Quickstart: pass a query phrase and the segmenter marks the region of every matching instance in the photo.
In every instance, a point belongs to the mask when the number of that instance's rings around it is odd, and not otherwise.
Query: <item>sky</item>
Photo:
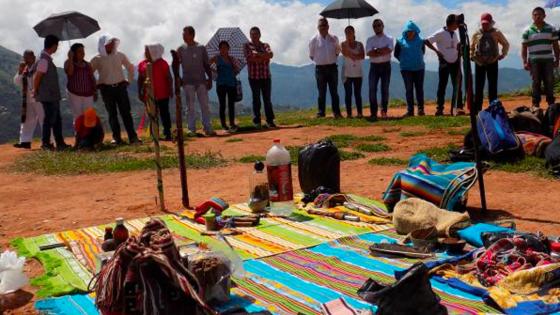
[[[219,27],[238,26],[247,34],[250,27],[256,25],[262,29],[262,40],[270,44],[275,54],[274,62],[291,65],[309,64],[308,41],[316,32],[316,22],[320,12],[331,0],[158,0],[97,0],[93,1],[79,0],[0,0],[0,7],[4,8],[0,14],[0,45],[20,53],[27,48],[34,49],[38,53],[42,47],[42,39],[38,38],[32,28],[37,23],[53,13],[71,10],[79,11],[98,20],[102,30],[83,40],[78,40],[86,45],[87,59],[97,54],[97,40],[100,35],[108,33],[121,39],[120,50],[127,54],[134,64],[141,60],[144,45],[159,42],[166,47],[166,58],[170,59],[169,50],[177,47],[182,43],[181,32],[184,25],[193,25],[197,31],[197,40],[205,44]],[[428,36],[443,26],[448,13],[464,13],[472,32],[478,24],[481,13],[488,12],[493,14],[497,27],[503,31],[512,46],[509,56],[501,65],[520,69],[520,37],[524,28],[530,24],[532,7],[544,5],[544,0],[489,0],[463,1],[439,0],[368,0],[380,13],[371,18],[366,18],[349,21],[356,29],[357,38],[364,43],[373,32],[371,26],[373,18],[380,18],[385,21],[386,33],[399,38],[403,26],[407,20],[412,19],[419,25],[424,36]],[[343,39],[343,29],[348,24],[348,20],[330,20],[331,32]],[[547,20],[554,25],[560,24],[560,9],[548,10]],[[65,58],[69,45],[63,42],[55,57],[55,62],[60,65]],[[435,68],[438,63],[434,53],[428,51],[426,60],[429,68]]]

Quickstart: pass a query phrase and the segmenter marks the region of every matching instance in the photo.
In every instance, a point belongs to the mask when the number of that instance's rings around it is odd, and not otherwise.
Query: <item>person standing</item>
[[[378,101],[377,94],[379,82],[381,86],[381,117],[385,119],[387,115],[389,99],[389,90],[391,74],[391,57],[394,47],[394,39],[384,33],[384,25],[383,21],[379,19],[375,19],[372,24],[375,35],[367,39],[366,50],[367,54],[370,58],[369,83],[369,96],[371,116],[372,120],[376,120],[378,111]]]
[[[208,97],[208,92],[212,87],[212,74],[210,66],[208,54],[206,48],[195,41],[195,29],[191,26],[186,26],[183,30],[183,36],[184,44],[177,49],[183,72],[182,82],[186,97],[188,128],[191,135],[196,135],[196,125],[195,98],[198,98],[200,106],[202,123],[204,131],[207,136],[214,136],[217,134],[212,130]]]
[[[460,43],[457,30],[458,26],[457,16],[454,14],[449,14],[446,20],[446,26],[436,32],[426,39],[426,46],[437,53],[439,61],[439,81],[437,93],[437,105],[436,116],[440,116],[444,114],[445,95],[450,76],[453,91],[453,95],[452,107],[456,105],[458,115],[464,115],[462,100],[462,96],[458,94],[461,90],[459,86],[459,77],[461,74]],[[453,107],[450,112],[453,114]]]
[[[86,108],[93,105],[97,97],[96,94],[96,85],[95,78],[93,74],[93,70],[90,64],[84,60],[85,56],[84,46],[80,43],[76,43],[71,46],[68,57],[64,64],[64,69],[67,76],[67,83],[68,99],[71,109],[73,117],[73,123],[82,114]]]
[[[344,57],[343,74],[343,81],[345,92],[345,102],[348,118],[352,118],[352,92],[354,92],[356,102],[357,114],[358,119],[363,117],[362,108],[362,98],[361,94],[362,86],[362,62],[365,58],[365,50],[363,44],[355,39],[355,29],[351,26],[347,26],[345,29],[346,40],[341,45],[341,49]]]
[[[165,59],[163,59],[164,48],[161,44],[145,45],[145,60],[141,61],[138,66],[138,79],[137,83],[140,102],[146,103],[147,94],[144,87],[147,74],[147,69],[148,63],[152,63],[152,75],[151,82],[154,94],[154,102],[163,127],[164,141],[172,141],[171,128],[171,118],[169,108],[169,100],[173,92],[173,80],[171,74],[169,65]]]
[[[320,18],[318,21],[318,33],[311,40],[309,44],[309,57],[316,64],[315,73],[318,90],[318,109],[317,118],[325,117],[327,85],[330,92],[332,104],[332,109],[335,119],[342,118],[340,111],[338,89],[338,76],[337,59],[342,50],[337,36],[329,34],[329,26],[327,18]]]
[[[109,116],[109,122],[112,132],[112,144],[122,144],[121,130],[119,122],[118,115],[120,113],[128,138],[130,144],[138,144],[142,142],[137,137],[131,113],[131,107],[127,89],[129,85],[134,79],[134,67],[130,62],[126,55],[118,51],[119,39],[108,35],[104,35],[100,37],[98,44],[98,52],[100,53],[91,60],[92,71],[98,73],[97,85],[100,90],[107,111]],[[123,68],[127,71],[128,76],[128,80],[124,77]]]
[[[251,41],[246,43],[244,47],[244,53],[247,60],[249,83],[252,91],[253,109],[253,123],[257,128],[261,128],[261,95],[263,100],[266,119],[266,127],[275,128],[276,126],[274,122],[275,116],[273,110],[271,99],[271,82],[270,61],[273,57],[273,53],[268,43],[260,42],[261,34],[260,29],[255,26],[250,29],[250,35]]]
[[[216,64],[217,70],[216,88],[219,101],[219,112],[221,125],[224,130],[231,133],[236,132],[238,128],[235,123],[235,103],[237,94],[237,90],[236,86],[237,82],[236,77],[240,71],[241,67],[239,60],[229,54],[230,46],[227,41],[221,41],[219,44],[219,55],[214,56],[210,61],[211,64]],[[225,114],[226,108],[226,97],[227,99],[227,105],[230,127],[227,126]]]
[[[554,90],[554,68],[558,68],[559,64],[560,51],[558,41],[558,35],[556,29],[545,21],[546,15],[545,10],[541,7],[536,7],[532,12],[533,24],[526,28],[522,36],[522,58],[525,69],[531,72],[532,80],[532,102],[534,107],[540,107],[541,97],[541,83],[543,83],[546,96],[546,101],[549,106],[555,103]]]
[[[498,98],[498,74],[499,68],[498,63],[507,56],[510,47],[509,43],[501,31],[494,27],[495,21],[490,13],[484,13],[481,17],[481,26],[472,36],[470,50],[471,59],[475,62],[475,103],[478,112],[482,109],[484,94],[484,87],[486,83],[486,77],[488,80],[488,97],[490,102]]]
[[[42,143],[41,148],[44,150],[53,150],[55,146],[50,142],[51,136],[51,129],[54,136],[57,150],[64,150],[70,147],[64,140],[62,130],[62,122],[60,110],[60,104],[61,96],[57,71],[57,68],[53,62],[52,55],[58,50],[59,38],[53,35],[47,35],[44,41],[44,49],[41,53],[40,59],[36,68],[33,85],[34,97],[36,100],[42,103],[45,116],[44,117],[42,132]]]
[[[405,116],[414,116],[414,91],[416,92],[416,96],[419,116],[424,116],[424,93],[423,89],[425,72],[425,64],[424,60],[425,46],[425,42],[420,36],[420,28],[412,21],[408,21],[402,33],[402,37],[397,40],[394,53],[395,57],[400,63],[401,72],[406,90],[407,112]]]
[[[20,64],[18,70],[13,79],[15,85],[22,89],[22,93],[25,93],[25,107],[24,111],[20,128],[20,133],[19,142],[13,146],[17,148],[31,149],[31,144],[34,132],[38,124],[42,128],[44,117],[44,111],[41,103],[35,100],[33,96],[33,76],[36,69],[36,58],[34,52],[30,50],[26,50],[23,54],[23,60]]]

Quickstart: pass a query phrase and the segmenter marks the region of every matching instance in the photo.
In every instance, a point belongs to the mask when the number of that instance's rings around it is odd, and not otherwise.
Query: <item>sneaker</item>
[[[132,145],[141,145],[143,143],[139,138],[135,138],[131,140],[129,140],[129,144]]]
[[[425,116],[425,114],[424,110],[419,110],[418,112],[418,116]]]
[[[317,113],[316,116],[316,118],[324,118],[325,116],[325,114],[323,113]]]
[[[62,144],[57,144],[56,149],[56,151],[65,151],[72,147],[71,146],[65,143],[60,143]]]
[[[386,111],[382,111],[381,114],[381,118],[383,119],[387,119],[388,115],[387,117],[387,112]]]
[[[438,109],[435,114],[435,116],[443,116],[444,114],[442,109]]]
[[[12,145],[16,148],[27,149],[31,149],[31,142],[22,142],[20,143],[19,143]]]
[[[334,119],[341,119],[344,117],[340,114],[334,114]]]
[[[371,115],[369,119],[369,121],[374,122],[378,121],[378,116],[376,115]]]
[[[211,131],[205,131],[205,135],[208,137],[213,137],[217,135],[217,133],[213,130],[209,130]]]
[[[231,133],[236,133],[238,130],[238,126],[236,125],[231,125],[231,126],[228,131]]]
[[[221,126],[223,130],[228,131],[230,129],[226,124],[222,124]]]
[[[259,123],[254,123],[254,127],[258,130],[262,129],[262,125],[259,121]]]
[[[414,112],[410,111],[407,111],[406,114],[403,115],[403,117],[412,117],[414,116]]]
[[[55,149],[54,145],[53,145],[50,143],[46,144],[42,144],[41,146],[41,150],[46,151],[54,151]]]
[[[115,139],[111,140],[110,144],[115,145],[122,145],[124,142],[120,139],[116,140]]]
[[[186,134],[186,137],[197,137],[197,135],[196,131],[188,130]]]
[[[276,124],[273,122],[267,122],[266,124],[268,128],[277,128]]]

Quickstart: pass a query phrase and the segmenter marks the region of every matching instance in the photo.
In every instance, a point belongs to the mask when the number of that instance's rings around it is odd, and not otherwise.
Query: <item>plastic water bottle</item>
[[[277,215],[288,216],[292,213],[294,209],[292,180],[291,173],[291,163],[290,154],[281,143],[279,139],[275,139],[272,147],[267,151],[266,162],[269,188],[270,206],[270,212]]]

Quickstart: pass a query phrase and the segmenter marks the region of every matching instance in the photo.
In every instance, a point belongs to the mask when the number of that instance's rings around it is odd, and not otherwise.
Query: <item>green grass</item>
[[[337,148],[346,148],[351,146],[354,141],[358,139],[356,136],[348,134],[335,134],[337,135],[332,135],[327,137],[326,139],[330,140],[334,143]]]
[[[408,117],[400,119],[393,119],[380,121],[376,124],[383,126],[423,126],[429,129],[447,129],[457,127],[464,127],[470,124],[469,117],[467,116],[415,116],[413,117]]]
[[[238,159],[239,162],[244,163],[253,163],[257,161],[265,161],[266,159],[266,157],[265,156],[257,155],[247,155]]]
[[[356,149],[363,152],[385,152],[390,150],[390,148],[388,145],[380,143],[372,143],[374,144],[368,143],[363,143],[356,146]]]
[[[19,159],[14,163],[13,168],[16,172],[35,173],[45,175],[74,175],[119,172],[155,169],[155,165],[153,157],[141,156],[135,156],[128,153],[122,153],[111,151],[87,152],[72,151],[62,152],[55,152],[37,151],[26,155]],[[186,156],[186,160],[187,168],[196,169],[206,169],[224,165],[226,162],[219,153],[208,152],[203,154],[192,153]],[[176,155],[172,154],[164,154],[161,158],[162,169],[178,167],[178,160]]]
[[[418,137],[423,136],[427,134],[427,132],[421,131],[407,131],[405,132],[401,132],[400,135],[402,137],[408,138],[409,137]]]
[[[457,149],[459,148],[457,145],[453,144],[448,144],[448,145],[441,147],[433,147],[417,152],[418,153],[423,153],[427,155],[429,157],[439,162],[441,162],[445,161],[449,159],[449,150],[453,149]]]
[[[304,147],[302,146],[288,146],[285,148],[289,151],[291,160],[292,163],[297,164],[299,159],[299,151]]]
[[[399,108],[406,107],[407,105],[405,100],[401,99],[396,99],[392,98],[394,99],[390,99],[388,106],[390,108]]]
[[[360,137],[359,140],[364,141],[370,142],[374,142],[383,141],[387,139],[387,138],[383,136],[372,135],[368,136]]]
[[[470,130],[470,128],[463,128],[461,129],[452,129],[447,132],[448,135],[458,135],[463,136],[467,134]]]
[[[224,141],[227,143],[232,143],[241,142],[244,140],[240,138],[230,138]]]
[[[498,170],[507,172],[512,173],[530,173],[537,176],[550,179],[554,178],[552,174],[551,175],[545,165],[545,159],[539,158],[532,156],[526,156],[523,160],[513,163],[498,163],[492,162],[491,166],[493,170]]]
[[[368,162],[370,165],[389,166],[406,166],[408,163],[408,161],[397,158],[390,158],[383,157],[381,158],[374,158],[369,160]]]
[[[359,152],[350,151],[340,150],[339,152],[341,159],[341,161],[358,160],[359,159],[365,158],[365,155]]]

